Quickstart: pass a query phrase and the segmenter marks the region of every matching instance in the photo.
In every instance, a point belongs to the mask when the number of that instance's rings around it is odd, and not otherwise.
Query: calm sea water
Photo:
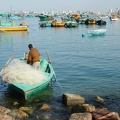
[[[87,99],[85,101],[96,104],[93,97],[97,95],[101,97],[105,100],[105,105],[103,106],[108,108],[108,110],[115,111],[120,113],[120,63],[119,65],[120,59],[120,21],[115,22],[111,22],[106,19],[107,23],[107,26],[90,25],[92,26],[80,25],[76,28],[50,28],[52,27],[43,28],[39,27],[39,20],[36,16],[36,18],[26,18],[20,21],[15,21],[19,23],[23,21],[28,22],[29,26],[28,32],[0,32],[0,70],[3,66],[15,49],[16,53],[14,58],[22,57],[24,52],[28,52],[28,44],[31,43],[40,51],[42,57],[47,59],[46,50],[48,50],[56,75],[57,81],[53,87],[49,87],[44,91],[36,96],[41,102],[46,101],[50,103],[51,97],[54,102],[50,104],[55,104],[54,98],[58,98],[56,101],[60,101],[59,100],[59,96],[66,92],[70,93],[79,94]],[[26,102],[19,100],[19,98],[14,95],[11,95],[8,90],[7,85],[0,81],[0,100],[1,98],[0,104],[9,107],[14,107],[13,104],[14,101],[22,102],[22,105],[26,106],[29,105],[34,106],[39,104],[37,102],[36,105],[33,101],[34,98]],[[101,28],[107,28],[106,36],[97,36],[92,37],[88,36],[87,31],[89,29],[98,29]],[[82,37],[83,32],[85,35],[85,37]]]

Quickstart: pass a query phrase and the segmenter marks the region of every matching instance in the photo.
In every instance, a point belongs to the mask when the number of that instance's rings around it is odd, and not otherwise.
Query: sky
[[[48,11],[79,11],[83,12],[85,11],[102,12],[108,12],[111,8],[114,12],[117,8],[120,8],[120,0],[0,0],[0,13],[5,12],[18,11],[16,12],[23,11],[33,11],[37,12]]]

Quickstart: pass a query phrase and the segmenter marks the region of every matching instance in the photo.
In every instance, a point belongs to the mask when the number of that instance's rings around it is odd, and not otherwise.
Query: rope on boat
[[[57,83],[61,89],[62,91],[62,87],[58,81],[56,77],[56,75],[54,69],[53,70],[53,75],[55,80],[53,80],[55,81],[51,80],[52,86],[56,81]],[[48,58],[48,62],[52,65],[52,63],[50,57],[48,53],[48,50],[46,50],[46,53]]]

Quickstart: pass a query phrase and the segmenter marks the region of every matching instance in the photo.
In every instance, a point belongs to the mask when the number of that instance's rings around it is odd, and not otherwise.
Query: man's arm
[[[29,51],[27,62],[29,64],[32,62],[31,53]]]

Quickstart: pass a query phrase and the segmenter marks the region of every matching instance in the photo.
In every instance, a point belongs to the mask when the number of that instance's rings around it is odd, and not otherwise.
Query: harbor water
[[[13,104],[16,100],[22,106],[30,106],[35,107],[41,103],[46,102],[52,106],[57,107],[55,106],[64,107],[59,103],[61,102],[60,98],[63,93],[69,93],[78,94],[85,98],[87,103],[90,103],[94,105],[97,105],[94,100],[94,96],[99,96],[105,100],[104,108],[105,106],[108,110],[118,112],[120,115],[120,63],[119,65],[120,59],[120,21],[114,21],[112,22],[108,19],[106,19],[107,23],[105,26],[93,25],[88,26],[81,24],[77,28],[51,27],[45,27],[43,28],[39,26],[39,17],[32,17],[30,18],[26,18],[20,21],[14,21],[19,23],[23,21],[28,23],[29,27],[27,32],[3,32],[5,31],[0,32],[0,69],[2,69],[4,65],[7,61],[13,52],[16,51],[14,58],[18,58],[23,57],[23,53],[28,52],[28,44],[32,43],[34,47],[38,49],[40,53],[42,58],[48,59],[46,54],[46,50],[48,50],[49,55],[51,59],[53,67],[54,68],[57,80],[56,83],[51,86],[49,86],[43,91],[34,96],[32,96],[30,100],[26,101],[20,99],[18,94],[16,95],[9,91],[7,83],[3,83],[0,77],[0,105],[10,108],[14,108]],[[107,29],[106,35],[101,36],[88,36],[87,31],[89,29]],[[63,113],[58,113],[60,117],[63,117]],[[36,98],[40,102],[32,102],[36,100]]]

